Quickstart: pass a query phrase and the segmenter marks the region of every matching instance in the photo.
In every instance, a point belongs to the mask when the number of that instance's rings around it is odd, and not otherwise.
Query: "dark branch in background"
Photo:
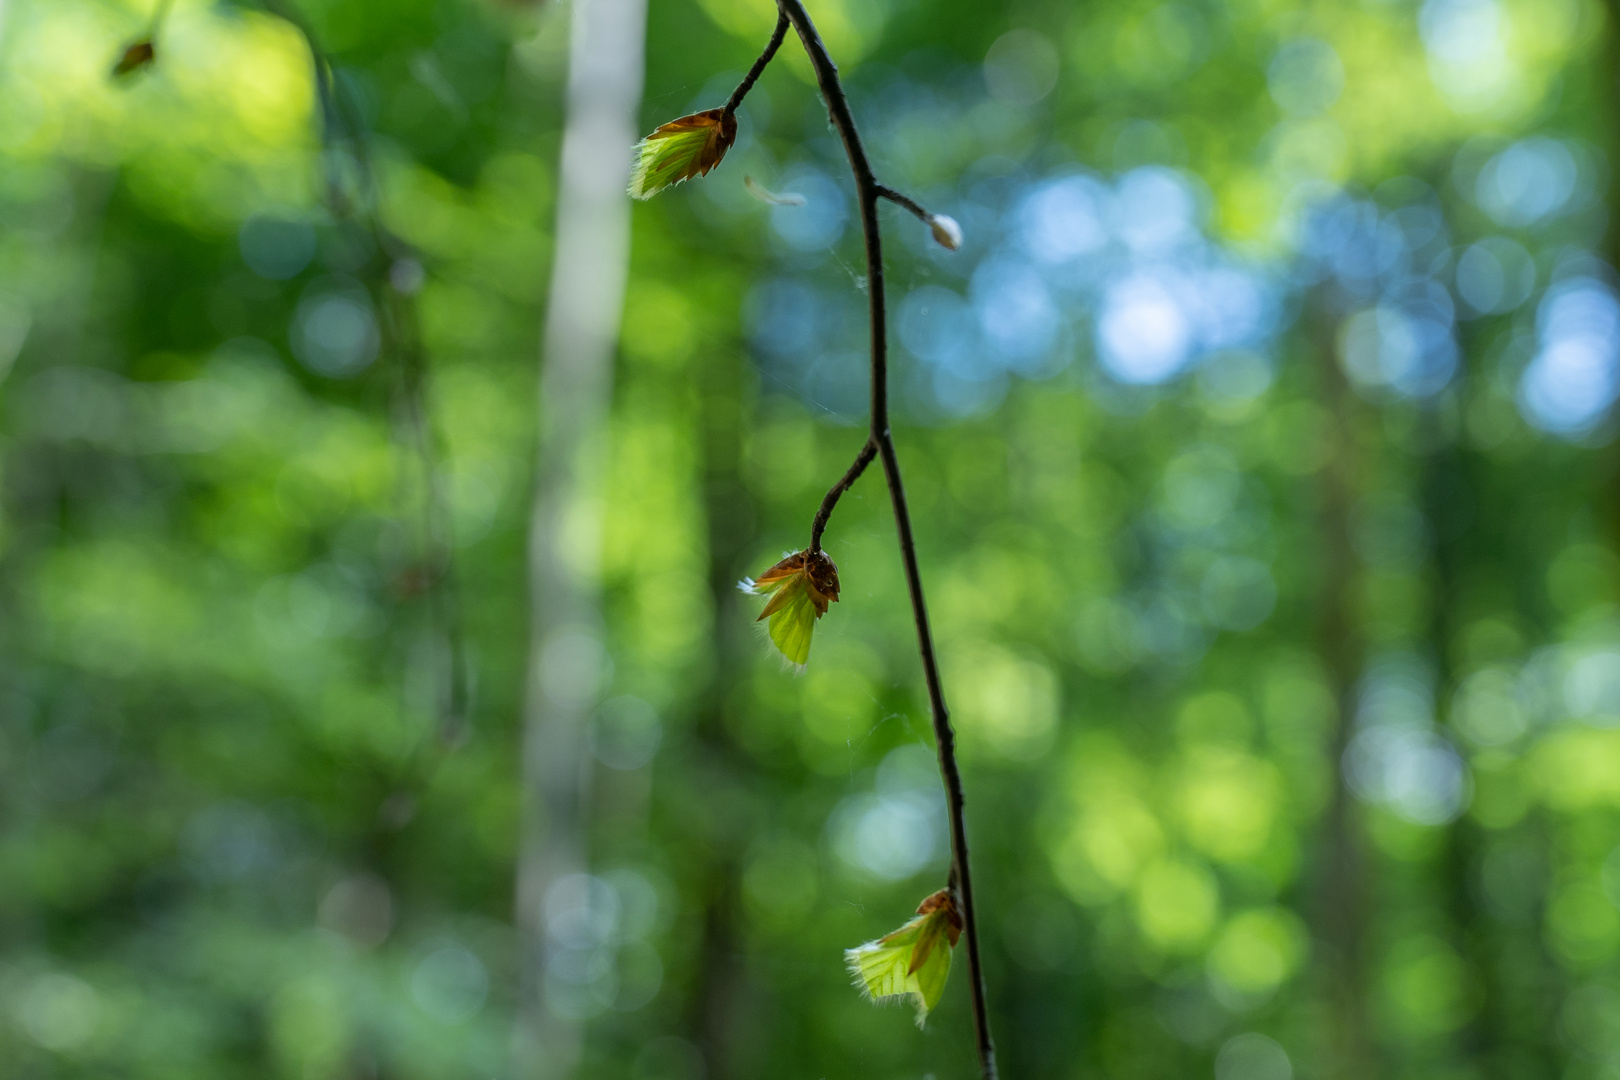
[[[831,120],[842,138],[854,177],[867,257],[871,345],[870,393],[870,436],[848,473],[826,496],[813,527],[812,551],[818,547],[821,532],[839,497],[856,479],[875,455],[881,458],[890,494],[932,715],[940,767],[947,794],[953,854],[951,878],[964,924],[978,1053],[983,1080],[994,1080],[997,1071],[990,1029],[971,880],[962,786],[955,750],[955,738],[943,694],[901,472],[889,426],[887,388],[886,307],[877,201],[890,198],[933,226],[936,217],[912,201],[877,183],[834,65],[800,0],[777,0],[782,17],[792,22],[807,52]],[[771,57],[782,35],[781,21],[756,70]]]
[[[428,365],[414,299],[410,293],[392,280],[389,266],[376,276],[371,289],[377,302],[383,355],[395,357],[399,379],[396,417],[418,459],[423,483],[422,527],[426,565],[419,568],[427,601],[429,625],[443,635],[444,657],[440,661],[437,711],[440,736],[445,743],[456,743],[464,734],[471,713],[472,677],[464,646],[458,586],[449,532],[448,496],[439,466],[442,452],[427,403],[430,394]],[[365,231],[379,256],[399,263],[413,259],[404,243],[385,228],[378,215],[376,182],[367,129],[358,109],[341,91],[329,59],[304,19],[284,0],[265,0],[266,8],[298,30],[310,53],[321,116],[321,142],[327,207],[335,218],[353,221]],[[351,162],[356,174],[359,207],[348,195],[342,173],[343,160]],[[414,579],[402,586],[407,595],[418,589]]]

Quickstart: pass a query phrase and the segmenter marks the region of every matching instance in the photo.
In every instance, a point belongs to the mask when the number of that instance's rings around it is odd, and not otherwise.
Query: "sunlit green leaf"
[[[768,630],[772,641],[791,664],[801,668],[807,663],[815,623],[828,609],[830,603],[838,601],[839,585],[835,563],[822,551],[812,557],[802,551],[789,555],[760,575],[757,580],[746,579],[738,584],[746,592],[771,597],[757,620],[769,619]]]
[[[662,125],[638,144],[636,161],[628,190],[633,198],[644,200],[673,185],[694,177],[704,176],[720,163],[736,137],[736,118],[720,108],[693,114]]]
[[[919,1028],[940,999],[949,973],[952,951],[959,937],[961,921],[948,890],[941,890],[927,897],[919,906],[917,916],[896,930],[876,940],[846,951],[846,962],[858,988],[878,1003],[910,998],[917,1007],[916,1020]]]

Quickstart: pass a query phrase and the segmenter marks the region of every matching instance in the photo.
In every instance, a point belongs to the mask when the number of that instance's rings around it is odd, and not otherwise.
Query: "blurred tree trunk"
[[[1434,598],[1429,623],[1429,650],[1435,667],[1435,721],[1443,733],[1455,694],[1457,674],[1453,667],[1451,644],[1459,628],[1455,623],[1466,553],[1463,542],[1472,506],[1472,493],[1465,457],[1435,406],[1424,413],[1425,444],[1421,478],[1422,516],[1431,533],[1433,545]],[[1452,926],[1453,945],[1469,967],[1469,979],[1479,994],[1479,1010],[1457,1033],[1456,1049],[1460,1060],[1481,1076],[1506,1076],[1508,1065],[1500,1053],[1499,1034],[1512,1028],[1511,1017],[1503,1015],[1495,963],[1472,883],[1481,848],[1479,828],[1464,815],[1448,826],[1439,869],[1444,881],[1441,890]],[[1469,351],[1465,346],[1457,391],[1459,398],[1467,397]]]
[[[705,1060],[710,1080],[742,1076],[734,1034],[742,1025],[747,1008],[739,963],[741,908],[740,879],[744,847],[750,839],[748,823],[758,820],[762,801],[750,796],[752,770],[726,724],[727,703],[741,676],[743,651],[754,643],[737,580],[748,571],[741,563],[753,541],[756,508],[738,467],[743,454],[743,406],[744,366],[735,350],[718,350],[720,357],[703,366],[702,407],[705,508],[708,528],[709,578],[715,620],[713,668],[698,709],[696,728],[700,794],[712,811],[700,819],[708,826],[694,847],[707,853],[700,881],[703,924],[698,971],[689,1009],[689,1028]]]
[[[1609,137],[1606,149],[1608,167],[1611,177],[1620,166],[1620,0],[1608,0],[1606,44],[1599,72],[1600,99],[1599,116],[1606,104]],[[1620,442],[1616,442],[1614,450],[1606,455],[1610,471],[1608,490],[1612,497],[1607,500],[1607,540],[1611,549],[1620,552]],[[1607,197],[1609,214],[1604,253],[1610,266],[1620,272],[1620,200],[1611,184]],[[1620,595],[1611,599],[1620,600]]]
[[[555,882],[585,869],[584,800],[588,764],[583,731],[600,688],[603,650],[598,574],[601,487],[612,374],[629,258],[629,204],[625,193],[636,134],[643,73],[645,0],[574,0],[566,120],[561,156],[553,265],[540,375],[538,479],[531,520],[529,555],[531,630],[522,753],[524,807],[516,888],[516,919],[521,941],[521,1003],[514,1045],[515,1077],[562,1077],[574,1072],[582,1049],[579,1023],[547,999],[545,899]]]
[[[1377,1074],[1367,1026],[1365,960],[1366,896],[1364,861],[1356,805],[1346,779],[1345,756],[1354,731],[1358,684],[1365,648],[1354,611],[1358,564],[1352,541],[1354,504],[1360,467],[1353,392],[1337,360],[1335,336],[1339,322],[1337,307],[1328,296],[1318,293],[1312,314],[1312,342],[1330,452],[1320,475],[1320,542],[1319,645],[1336,707],[1330,746],[1333,783],[1318,874],[1314,934],[1324,955],[1330,1019],[1327,1075],[1338,1080],[1362,1080]]]

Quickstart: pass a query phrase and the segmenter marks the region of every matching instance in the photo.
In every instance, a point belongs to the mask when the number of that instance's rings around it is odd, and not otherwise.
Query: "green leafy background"
[[[1007,1077],[1333,1077],[1344,1032],[1360,1032],[1377,1077],[1614,1077],[1620,1060],[1620,542],[1612,401],[1617,326],[1609,203],[1617,30],[1598,0],[1192,0],[1098,3],[820,0],[809,5],[841,67],[881,178],[962,222],[967,244],[944,253],[916,220],[887,207],[898,439],[964,764],[989,995]],[[477,706],[459,746],[438,739],[421,465],[397,408],[399,371],[367,350],[377,327],[369,236],[325,210],[310,65],[296,31],[255,6],[176,0],[151,69],[114,83],[107,72],[151,14],[134,0],[10,0],[0,16],[0,1062],[6,1077],[492,1077],[506,1074],[518,974],[512,913],[538,340],[550,257],[568,31],[564,8],[463,0],[311,0],[301,6],[371,133],[382,220],[420,260],[392,265],[419,307]],[[840,950],[894,928],[944,879],[942,804],[888,504],[875,471],[843,499],[826,539],[844,585],[801,678],[783,672],[733,583],[803,546],[814,507],[862,442],[863,262],[841,155],[793,39],[742,109],[740,141],[717,172],[639,207],[608,441],[602,547],[608,644],[588,828],[597,932],[552,998],[587,1030],[583,1076],[646,1079],[972,1076],[964,963],[923,1031],[851,989]],[[642,130],[723,101],[774,21],[766,0],[652,0]],[[1537,362],[1567,324],[1609,375],[1584,397],[1538,399]],[[1333,893],[1328,812],[1343,785],[1363,889]],[[1336,911],[1364,927],[1358,956],[1337,952]],[[806,205],[766,206],[744,191],[745,175]],[[1340,612],[1350,648],[1323,629]]]

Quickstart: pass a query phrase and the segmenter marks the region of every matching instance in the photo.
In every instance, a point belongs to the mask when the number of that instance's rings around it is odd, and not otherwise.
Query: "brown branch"
[[[775,55],[783,41],[789,25],[789,19],[785,13],[779,13],[779,18],[766,47],[730,97],[723,109],[725,116],[733,114],[753,87],[764,70]]]
[[[931,225],[934,219],[934,215],[908,196],[895,190],[879,184],[876,190],[877,197],[891,201],[911,213],[924,223]]]
[[[808,550],[812,555],[819,551],[822,536],[832,512],[843,493],[849,489],[876,456],[877,446],[869,437],[849,469],[836,485],[825,496],[813,521],[811,541]]]
[[[842,138],[854,177],[861,216],[867,260],[871,340],[870,437],[856,464],[864,469],[862,458],[873,447],[882,461],[891,499],[932,715],[940,767],[947,794],[953,855],[952,874],[964,923],[978,1055],[983,1080],[996,1080],[996,1063],[990,1028],[971,880],[962,785],[955,750],[955,739],[943,693],[900,468],[889,427],[887,389],[886,313],[881,242],[877,212],[878,198],[890,198],[916,213],[921,208],[909,199],[902,200],[876,181],[834,65],[801,0],[778,0],[779,12],[793,24],[807,52],[831,120]],[[849,476],[831,491],[822,505],[826,515],[859,470],[853,467]]]

